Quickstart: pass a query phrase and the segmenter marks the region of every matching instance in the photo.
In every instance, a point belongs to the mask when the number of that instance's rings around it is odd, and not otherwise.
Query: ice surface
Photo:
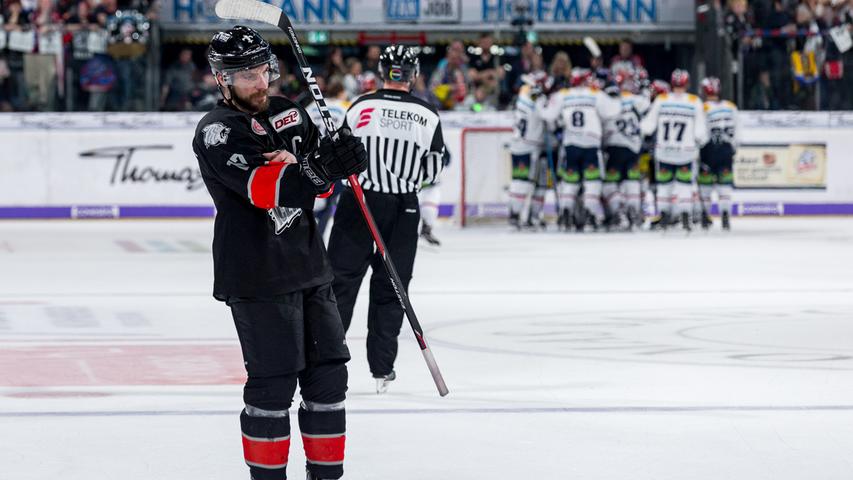
[[[351,350],[346,479],[649,479],[850,480],[853,467],[853,219],[734,218],[732,233],[547,234],[513,233],[503,228],[437,229],[444,246],[419,251],[410,296],[452,393],[439,399],[412,336],[405,324],[395,382],[386,396],[375,396],[364,353],[366,289],[359,300],[349,338]],[[0,222],[0,480],[245,479],[237,414],[241,407],[242,362],[228,308],[212,299],[211,221]],[[296,434],[290,457],[290,478],[303,478],[301,445]]]

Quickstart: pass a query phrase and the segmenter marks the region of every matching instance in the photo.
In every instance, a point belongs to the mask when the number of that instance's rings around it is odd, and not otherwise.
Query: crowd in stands
[[[0,111],[55,110],[111,110],[118,111],[139,110],[143,108],[141,90],[145,67],[144,62],[151,20],[156,18],[157,9],[156,0],[0,0]]]
[[[853,51],[850,47],[853,28],[853,0],[730,0],[723,5],[720,0],[714,0],[715,8],[724,10],[723,22],[727,33],[732,37],[734,50],[740,49],[743,55],[744,77],[744,108],[756,110],[797,109],[814,110],[818,109],[853,110]]]
[[[153,107],[168,111],[209,110],[218,98],[216,83],[207,66],[201,46],[183,48],[165,56],[159,78],[159,94],[146,104],[144,90],[150,21],[157,19],[157,0],[0,0],[0,111],[56,110],[135,111]],[[732,100],[742,99],[742,108],[757,110],[796,109],[853,109],[853,40],[853,0],[706,0],[717,13],[721,33],[728,37],[732,60],[741,60],[741,91],[730,95]],[[547,71],[557,88],[565,84],[573,63],[596,70],[601,77],[613,63],[628,62],[640,66],[643,62],[629,41],[621,41],[612,59],[590,57],[585,51],[574,58],[565,50],[549,51],[546,58],[541,48],[529,42],[514,46],[498,45],[488,32],[468,46],[459,40],[438,48],[443,55],[422,57],[422,71],[414,86],[414,93],[441,110],[489,111],[509,108],[526,72]],[[379,86],[378,62],[380,45],[356,47],[317,47],[322,54],[315,68],[323,84],[340,84],[348,101]],[[305,95],[301,77],[281,61],[282,76],[272,92],[297,99]],[[285,46],[278,46],[281,59],[291,58]],[[734,86],[736,74],[720,77]]]

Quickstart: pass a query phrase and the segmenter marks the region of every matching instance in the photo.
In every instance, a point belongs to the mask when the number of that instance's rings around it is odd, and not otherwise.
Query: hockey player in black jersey
[[[368,204],[405,289],[411,278],[418,241],[419,205],[417,194],[422,185],[435,182],[443,166],[442,157],[445,149],[439,116],[434,107],[409,93],[412,83],[418,76],[419,62],[413,51],[405,46],[388,46],[380,58],[380,72],[384,81],[384,88],[360,97],[349,109],[345,123],[362,139],[368,152],[368,168],[359,177]],[[377,393],[382,393],[396,376],[393,369],[404,312],[386,272],[381,255],[375,251],[371,235],[365,222],[358,216],[359,208],[352,190],[347,187],[341,195],[329,241],[330,260],[335,273],[334,290],[338,297],[341,316],[345,326],[349,327],[357,295],[368,266],[372,268],[368,314],[367,356],[370,370],[377,383]]]
[[[297,414],[307,460],[308,479],[339,479],[343,474],[345,431],[344,404],[349,353],[331,284],[333,275],[312,211],[315,197],[329,194],[334,181],[365,170],[367,158],[362,142],[342,130],[338,141],[322,138],[303,107],[283,98],[267,96],[267,88],[278,76],[278,62],[268,43],[253,29],[239,26],[216,34],[211,41],[207,56],[223,99],[198,123],[193,144],[205,184],[216,205],[213,246],[214,268],[214,297],[230,306],[248,375],[243,394],[245,406],[240,415],[244,456],[254,480],[285,480],[291,430],[288,412],[298,383],[303,397]]]

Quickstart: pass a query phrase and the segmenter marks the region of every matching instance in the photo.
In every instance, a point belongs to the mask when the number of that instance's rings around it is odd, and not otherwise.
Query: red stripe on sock
[[[245,461],[251,464],[276,468],[287,464],[290,444],[290,439],[274,441],[255,440],[248,438],[245,435],[242,437]]]
[[[344,458],[345,442],[345,435],[341,435],[336,437],[311,437],[304,434],[302,436],[306,457],[309,462],[343,462]]]

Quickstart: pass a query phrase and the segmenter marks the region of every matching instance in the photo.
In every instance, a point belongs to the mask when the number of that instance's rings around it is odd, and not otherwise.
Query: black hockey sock
[[[282,416],[259,416],[249,415],[244,408],[240,417],[244,455],[245,460],[250,469],[253,480],[285,480],[290,442],[290,424],[289,417],[286,413]],[[266,411],[259,411],[265,414],[271,413]]]
[[[308,404],[309,411],[304,405],[300,406],[298,415],[300,428],[304,446],[308,469],[316,478],[331,479],[337,479],[343,476],[343,467],[345,444],[345,412],[342,401],[339,406],[323,404]]]

